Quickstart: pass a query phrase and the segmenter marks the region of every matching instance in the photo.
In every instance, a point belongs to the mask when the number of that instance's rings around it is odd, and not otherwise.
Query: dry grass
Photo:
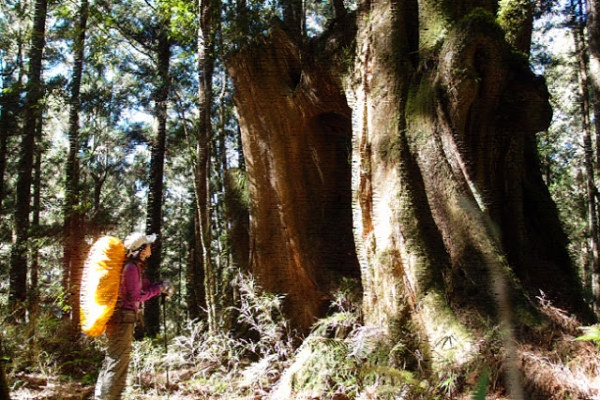
[[[564,311],[555,307],[542,296],[538,298],[541,311],[548,317],[550,324],[541,332],[534,336],[525,344],[521,344],[518,349],[519,362],[524,376],[525,388],[528,392],[537,394],[535,398],[548,400],[581,399],[600,399],[600,359],[598,355],[598,349],[593,342],[575,340],[582,332],[578,329],[580,325],[577,319],[569,315]]]

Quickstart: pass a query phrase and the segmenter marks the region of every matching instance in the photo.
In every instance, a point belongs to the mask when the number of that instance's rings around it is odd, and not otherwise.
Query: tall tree
[[[158,239],[154,245],[153,256],[149,259],[146,271],[149,279],[155,280],[159,279],[162,254],[162,242],[160,237],[162,222],[163,180],[167,131],[167,110],[171,76],[169,72],[173,42],[171,38],[171,20],[173,5],[168,1],[159,0],[155,2],[119,2],[103,1],[99,3],[108,18],[109,24],[123,36],[134,51],[145,59],[137,64],[133,70],[137,70],[143,87],[151,92],[150,98],[139,101],[143,104],[152,104],[153,129],[151,143],[150,173],[148,179],[148,197],[146,221],[146,232],[158,234]],[[160,328],[160,313],[159,298],[154,298],[146,304],[144,316],[146,331],[151,336],[157,335]]]
[[[151,152],[147,221],[146,228],[148,234],[154,233],[158,235],[153,254],[148,264],[147,271],[149,279],[157,281],[160,275],[160,266],[162,258],[162,241],[160,236],[162,228],[163,182],[168,115],[167,109],[170,86],[170,77],[169,70],[171,59],[171,49],[172,43],[169,36],[171,15],[169,4],[159,0],[157,9],[159,24],[155,27],[156,45],[153,49],[156,59],[157,78],[153,95],[154,107],[153,113],[154,125]],[[155,298],[147,304],[145,316],[146,325],[149,335],[156,336],[160,328],[160,316],[159,299]]]
[[[5,179],[8,155],[8,142],[10,137],[17,135],[18,128],[18,117],[22,111],[21,95],[25,73],[23,65],[23,54],[26,43],[26,32],[25,26],[15,14],[22,15],[21,9],[25,6],[21,4],[15,4],[10,7],[6,3],[1,4],[0,11],[4,14],[0,26],[4,38],[9,38],[0,49],[0,70],[2,85],[2,92],[0,96],[0,212],[2,208],[2,203],[6,194]]]
[[[305,34],[305,8],[304,10],[305,0],[282,0],[280,1],[283,12],[283,20],[284,26],[288,29],[290,34],[297,39],[301,39]]]
[[[79,169],[80,132],[79,115],[81,109],[80,94],[84,65],[85,44],[89,6],[88,0],[80,0],[78,17],[74,32],[72,49],[74,61],[70,85],[69,117],[68,134],[69,146],[67,160],[65,167],[65,180],[64,231],[64,242],[63,253],[64,273],[68,280],[68,290],[71,295],[71,320],[72,334],[76,335],[79,331],[79,316],[80,310],[79,297],[81,274],[83,263],[83,250],[82,246],[85,235],[84,221],[81,204]]]
[[[216,303],[217,299],[217,286],[215,266],[212,260],[212,222],[210,196],[210,168],[212,131],[210,115],[213,101],[212,92],[212,83],[214,70],[215,20],[216,12],[219,8],[217,2],[212,0],[199,0],[198,57],[199,84],[198,93],[199,118],[197,156],[195,174],[195,193],[198,216],[196,220],[199,225],[195,231],[200,238],[196,239],[198,256],[201,257],[204,273],[204,281],[206,300],[208,325],[211,330],[216,331],[218,327]]]
[[[585,81],[589,84],[591,103],[591,111],[593,114],[593,124],[595,132],[595,155],[596,179],[597,173],[600,168],[600,1],[596,0],[587,0],[588,11],[587,18],[587,44],[588,54],[582,54],[583,58],[579,63],[587,61],[586,56],[589,55],[589,73],[585,76],[590,78]],[[596,244],[596,248],[592,247],[592,289],[594,297],[594,307],[597,315],[600,315],[600,263],[598,260],[598,231],[596,222],[596,229],[595,233],[590,226],[590,241]],[[594,185],[594,198],[592,204],[588,197],[588,202],[590,202],[590,221],[592,217],[591,210],[591,204],[597,206],[598,202],[598,198],[597,185]],[[587,144],[584,144],[587,158],[588,155]],[[582,28],[580,35],[584,32]],[[588,94],[584,92],[584,97]],[[597,217],[597,212],[593,215]],[[590,125],[587,129],[591,129]]]
[[[600,316],[600,269],[599,248],[597,188],[595,178],[597,167],[594,162],[594,149],[592,141],[592,125],[590,119],[590,89],[588,75],[588,48],[585,33],[585,25],[582,0],[573,1],[570,3],[571,21],[575,46],[575,55],[578,67],[579,98],[582,134],[583,134],[584,168],[586,177],[588,224],[590,251],[589,266],[583,266],[589,269],[594,299],[593,308],[597,316]]]
[[[40,215],[42,211],[41,201],[42,185],[42,165],[43,147],[42,143],[43,131],[43,119],[41,114],[36,127],[36,146],[34,152],[32,207],[31,226],[32,238],[35,240],[30,240],[30,252],[31,256],[30,275],[30,286],[28,291],[29,311],[34,319],[37,314],[39,302],[39,270],[40,266],[39,259],[39,244],[40,240],[39,236],[41,225],[41,220]]]
[[[35,0],[33,27],[31,37],[31,45],[28,55],[28,76],[26,90],[24,121],[20,150],[16,195],[17,205],[14,218],[14,237],[11,249],[10,266],[10,289],[9,300],[12,307],[18,306],[18,304],[25,301],[27,296],[27,259],[29,219],[29,215],[31,208],[31,189],[35,142],[36,127],[42,111],[41,99],[43,94],[42,83],[42,61],[45,42],[45,35],[47,11],[47,0]]]
[[[515,340],[529,340],[524,331],[543,335],[544,318],[531,300],[541,290],[557,305],[590,322],[594,318],[582,298],[581,285],[566,248],[567,239],[540,171],[535,134],[548,128],[552,115],[546,83],[530,70],[525,52],[531,33],[531,2],[471,1],[361,0],[354,30],[348,29],[353,20],[335,25],[304,47],[296,39],[276,27],[259,43],[237,53],[228,63],[236,89],[235,101],[242,129],[250,194],[252,268],[266,290],[286,293],[286,311],[295,326],[305,329],[326,310],[327,292],[344,276],[362,275],[364,323],[382,329],[394,344],[399,341],[424,358],[404,359],[442,376],[450,368],[477,364],[480,353],[492,350],[476,346],[482,331],[501,330],[508,394],[514,398],[522,398],[518,367]],[[352,224],[358,257],[346,257],[352,252]],[[506,28],[517,25],[523,28],[508,36]],[[352,138],[351,164],[346,142]],[[515,6],[521,13],[505,12],[508,6]],[[526,16],[518,24],[509,15]],[[505,16],[499,25],[496,14]]]
[[[600,146],[599,142],[600,136],[600,0],[587,0],[587,40],[589,51],[589,81],[592,97],[592,110],[595,117],[594,124],[596,135],[596,163],[600,162]]]

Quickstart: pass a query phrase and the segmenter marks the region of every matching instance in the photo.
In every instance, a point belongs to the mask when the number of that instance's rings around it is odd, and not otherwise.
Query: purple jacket
[[[125,265],[121,282],[120,294],[121,308],[134,310],[137,314],[140,308],[140,304],[156,296],[161,293],[160,282],[158,283],[151,284],[149,280],[144,278],[142,268],[135,263],[130,261]]]

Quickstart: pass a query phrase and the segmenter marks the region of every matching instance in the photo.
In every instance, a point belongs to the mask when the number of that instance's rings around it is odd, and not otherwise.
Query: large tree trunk
[[[276,28],[260,46],[243,50],[230,61],[229,68],[234,78],[236,90],[235,101],[239,114],[247,172],[251,221],[250,269],[257,277],[262,287],[267,291],[286,294],[284,308],[294,327],[302,331],[308,330],[317,318],[327,312],[329,295],[343,277],[359,277],[359,272],[352,235],[350,172],[351,111],[340,87],[320,63],[301,58],[296,42],[282,30]]]
[[[36,125],[41,114],[40,100],[42,96],[42,84],[41,80],[42,68],[42,57],[45,44],[45,34],[47,7],[47,0],[37,0],[35,4],[34,19],[31,48],[29,52],[29,64],[25,112],[25,119],[20,148],[20,156],[18,164],[18,174],[16,196],[17,205],[14,218],[14,237],[11,250],[10,263],[10,287],[9,300],[10,304],[13,308],[27,299],[27,259],[29,220],[29,215],[31,208],[31,189],[35,142]]]
[[[406,315],[426,339],[430,360],[439,367],[450,357],[458,364],[475,354],[471,332],[484,326],[473,326],[473,313],[492,323],[506,323],[504,311],[510,306],[512,320],[523,326],[530,326],[538,317],[527,296],[538,296],[541,289],[559,306],[587,317],[591,316],[581,297],[581,287],[566,250],[566,237],[561,229],[556,210],[542,179],[536,152],[535,133],[547,128],[552,117],[544,82],[530,71],[526,61],[510,48],[491,14],[465,12],[435,52],[427,34],[440,22],[424,18],[425,5],[407,2],[374,2],[367,11],[373,16],[359,27],[357,65],[349,90],[354,97],[354,128],[357,205],[356,223],[362,266],[366,323],[388,326],[390,334]],[[422,21],[418,49],[411,41],[410,21]],[[452,346],[444,338],[449,336],[457,339]]]
[[[442,376],[455,367],[478,368],[486,354],[494,354],[494,341],[484,338],[482,332],[499,332],[502,344],[499,369],[510,374],[507,386],[511,398],[522,398],[518,361],[529,362],[514,346],[550,323],[532,300],[543,292],[554,304],[589,322],[593,316],[583,299],[577,272],[571,262],[555,205],[543,181],[537,154],[535,134],[548,128],[552,115],[545,82],[530,71],[526,57],[508,42],[525,52],[531,12],[512,35],[507,35],[494,17],[499,7],[496,1],[364,1],[356,16],[355,58],[336,31],[327,31],[326,47],[301,47],[276,27],[260,45],[242,50],[228,61],[233,76],[248,173],[251,226],[251,268],[266,291],[287,293],[286,311],[296,327],[307,327],[326,309],[328,292],[335,284],[335,274],[353,276],[360,269],[363,288],[364,324],[381,329],[391,342],[411,349],[403,363],[421,367]],[[344,57],[337,58],[326,51],[338,45]],[[346,144],[351,135],[353,147],[350,165]],[[354,241],[346,241],[354,226]],[[534,381],[528,389],[536,390]]]

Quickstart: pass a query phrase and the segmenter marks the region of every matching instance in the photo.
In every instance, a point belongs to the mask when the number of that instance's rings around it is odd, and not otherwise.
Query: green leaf
[[[489,369],[485,369],[480,377],[477,385],[474,392],[473,393],[472,400],[485,400],[489,378]]]

